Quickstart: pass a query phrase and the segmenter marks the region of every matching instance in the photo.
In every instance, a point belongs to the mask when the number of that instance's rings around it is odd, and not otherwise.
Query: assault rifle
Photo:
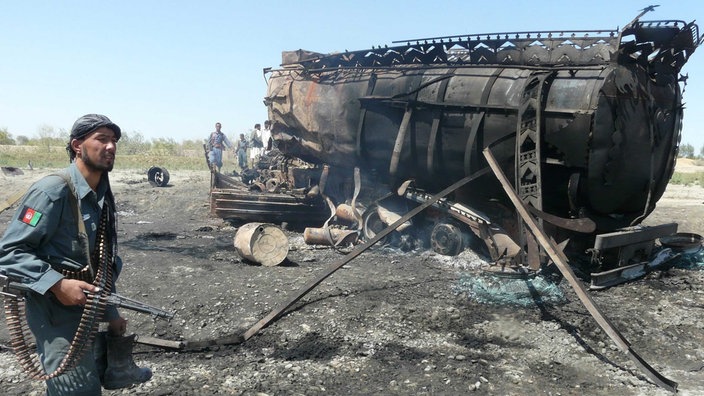
[[[112,306],[120,307],[162,318],[171,319],[174,317],[174,313],[144,303],[115,293],[99,297],[99,301],[107,305]],[[0,273],[0,295],[15,298],[22,298],[22,292],[32,291],[29,287],[22,283],[20,278]],[[95,297],[95,295],[85,291],[86,295]]]

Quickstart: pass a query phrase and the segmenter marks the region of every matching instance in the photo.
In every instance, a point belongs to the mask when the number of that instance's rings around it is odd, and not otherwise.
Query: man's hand
[[[84,290],[92,293],[96,293],[100,291],[100,288],[84,281],[64,278],[60,280],[49,289],[62,304],[68,306],[82,305],[86,303],[87,299]]]

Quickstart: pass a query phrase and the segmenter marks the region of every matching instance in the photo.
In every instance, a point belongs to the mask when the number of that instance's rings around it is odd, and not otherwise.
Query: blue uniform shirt
[[[0,242],[0,268],[8,274],[21,277],[26,285],[39,294],[44,295],[50,287],[63,278],[62,269],[74,271],[80,270],[88,264],[86,255],[78,239],[78,228],[69,194],[72,194],[63,178],[53,175],[42,178],[30,187]],[[67,169],[81,203],[81,213],[89,240],[90,253],[94,249],[97,231],[108,187],[108,178],[102,179],[96,191],[91,189],[75,164],[71,164]],[[121,260],[117,256],[113,273],[112,291],[115,292],[114,282],[122,267]],[[118,317],[117,310],[113,307],[107,307],[105,320],[111,320]]]

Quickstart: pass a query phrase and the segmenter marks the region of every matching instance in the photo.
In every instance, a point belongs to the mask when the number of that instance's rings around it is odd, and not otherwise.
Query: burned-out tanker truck
[[[537,235],[529,230],[509,189],[548,237],[558,243],[569,240],[566,250],[583,253],[592,246],[602,253],[615,246],[629,245],[630,258],[616,252],[610,266],[622,266],[638,254],[641,242],[676,232],[676,224],[644,229],[636,226],[653,210],[672,176],[678,152],[683,112],[682,92],[687,80],[679,72],[702,40],[696,24],[673,20],[641,21],[644,12],[620,30],[605,31],[581,30],[479,34],[407,40],[365,50],[323,54],[301,50],[284,52],[281,68],[264,70],[269,83],[266,99],[276,152],[283,158],[307,164],[304,170],[265,164],[254,182],[264,194],[289,186],[288,196],[300,192],[300,202],[323,210],[325,219],[330,213],[326,205],[318,205],[309,200],[318,195],[337,205],[344,203],[366,239],[410,209],[433,199],[433,204],[408,228],[423,229],[433,250],[453,255],[480,239],[492,260],[535,268],[547,260]],[[218,192],[216,177],[212,209],[222,218],[237,212]],[[440,199],[432,195],[464,179],[469,180]],[[494,162],[510,185],[506,186],[490,163]],[[603,255],[596,255],[595,265],[602,265]]]

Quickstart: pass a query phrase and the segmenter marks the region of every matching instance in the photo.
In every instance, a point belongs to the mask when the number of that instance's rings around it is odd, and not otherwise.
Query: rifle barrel
[[[144,303],[118,294],[112,293],[102,299],[107,305],[111,305],[128,309],[162,318],[171,319],[174,317],[174,313]],[[33,290],[25,284],[18,281],[14,278],[0,273],[0,295],[15,298],[20,298],[22,294],[14,292],[29,292]],[[84,290],[85,294],[91,296],[95,296],[88,292]]]

